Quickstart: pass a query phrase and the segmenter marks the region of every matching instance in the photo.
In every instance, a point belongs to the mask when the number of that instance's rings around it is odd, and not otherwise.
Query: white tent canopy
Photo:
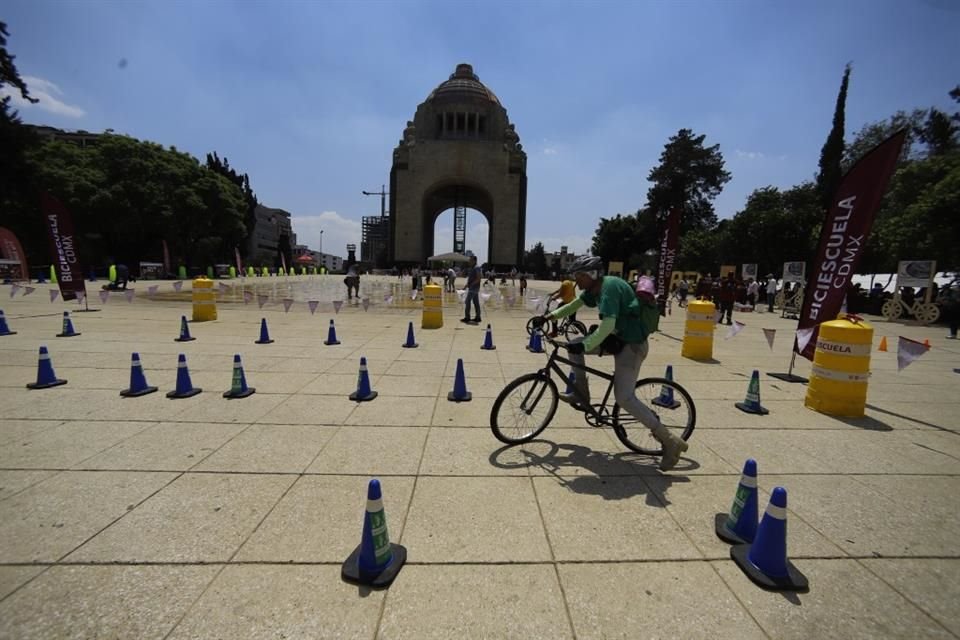
[[[470,258],[459,253],[451,252],[428,257],[428,262],[454,262],[465,263],[469,262]]]

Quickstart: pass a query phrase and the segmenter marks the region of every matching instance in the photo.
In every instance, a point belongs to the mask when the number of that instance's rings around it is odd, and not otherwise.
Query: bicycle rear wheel
[[[548,375],[542,372],[537,372],[523,375],[509,383],[501,392],[496,399],[491,410],[490,423],[493,434],[499,440],[508,444],[516,444],[530,441],[546,428],[555,414],[558,404],[559,393],[555,383]]]
[[[689,440],[696,424],[696,412],[694,402],[686,390],[678,384],[664,378],[646,378],[638,381],[635,388],[636,397],[658,417],[662,424],[684,440]],[[662,455],[662,446],[653,436],[651,431],[641,422],[615,404],[612,413],[614,431],[622,443],[635,452],[652,455]]]
[[[575,339],[575,338],[587,335],[587,329],[585,325],[578,320],[573,320],[565,324],[564,330],[565,336],[568,341]]]

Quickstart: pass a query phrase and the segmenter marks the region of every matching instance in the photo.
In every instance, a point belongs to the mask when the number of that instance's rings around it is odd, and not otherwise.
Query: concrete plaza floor
[[[747,329],[728,341],[718,326],[711,364],[682,359],[683,312],[664,318],[641,375],[662,376],[667,363],[696,400],[698,420],[688,453],[672,473],[659,473],[656,459],[629,453],[608,429],[593,429],[565,404],[535,443],[504,448],[488,429],[491,403],[507,381],[544,364],[546,356],[525,351],[527,309],[490,298],[481,327],[460,324],[461,310],[449,299],[443,329],[421,330],[419,303],[402,296],[385,300],[390,281],[364,278],[372,305],[346,305],[335,315],[330,302],[342,284],[301,278],[291,294],[272,291],[262,309],[233,289],[223,292],[217,321],[189,325],[195,342],[173,342],[190,302],[166,281],[152,297],[141,282],[132,303],[116,292],[105,305],[91,294],[96,313],[72,313],[79,337],[58,339],[62,311],[77,303],[50,302],[45,284],[27,297],[0,286],[0,306],[16,335],[0,337],[0,638],[863,638],[948,638],[960,636],[960,374],[960,342],[945,340],[946,330],[871,319],[875,346],[886,336],[890,352],[874,352],[866,418],[841,420],[804,408],[806,386],[773,380],[765,372],[787,371],[795,322],[773,314],[739,314]],[[763,592],[743,575],[713,531],[714,514],[728,511],[745,458],[758,460],[761,513],[774,486],[788,489],[788,555],[811,582],[808,594]],[[371,591],[341,582],[339,566],[360,540],[367,481],[380,478],[391,540],[407,547],[409,561],[389,590]],[[898,374],[896,362],[896,335],[931,340],[932,350]],[[139,352],[148,380],[161,392],[123,400],[133,351]],[[184,353],[200,395],[180,401],[164,397],[174,387],[178,353]],[[56,374],[69,384],[33,391],[39,345],[48,345]],[[761,396],[769,416],[738,412],[753,369],[761,370]],[[234,353],[240,353],[253,397],[226,401]],[[361,355],[367,358],[375,401],[351,403]],[[471,403],[448,403],[458,358],[463,358]],[[274,344],[253,344],[266,317]],[[342,345],[323,346],[332,317]],[[410,320],[420,347],[401,349]],[[489,320],[497,350],[480,350]],[[772,351],[760,328],[778,329]],[[810,363],[798,358],[796,373],[809,375]],[[311,298],[321,302],[313,315],[305,303]],[[554,285],[533,282],[534,295]],[[612,370],[611,358],[592,363]],[[296,302],[285,313],[281,298]]]

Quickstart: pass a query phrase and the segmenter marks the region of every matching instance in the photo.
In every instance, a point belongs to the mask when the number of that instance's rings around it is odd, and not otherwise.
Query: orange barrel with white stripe
[[[860,417],[864,415],[868,385],[873,329],[870,324],[848,316],[837,320],[821,323],[805,403],[807,407],[825,414],[844,417]]]
[[[435,284],[429,284],[423,287],[423,297],[422,328],[427,329],[432,329],[441,328],[443,324],[442,295],[442,287]]]
[[[712,356],[715,321],[715,306],[713,302],[706,300],[693,300],[688,304],[681,356],[697,360],[710,360]]]

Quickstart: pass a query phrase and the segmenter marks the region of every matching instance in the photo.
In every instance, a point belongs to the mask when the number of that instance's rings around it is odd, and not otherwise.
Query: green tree
[[[592,239],[591,253],[603,259],[606,264],[612,261],[623,261],[625,272],[643,266],[646,251],[657,248],[657,227],[656,216],[648,209],[643,209],[632,215],[618,214],[611,218],[602,218]]]
[[[11,98],[6,94],[0,101],[0,226],[9,226],[18,236],[30,234],[30,225],[26,220],[29,216],[22,206],[30,191],[31,175],[25,157],[26,149],[35,143],[35,137],[29,129],[22,125],[17,112],[10,106]],[[36,104],[37,100],[30,96],[27,85],[20,76],[14,62],[15,58],[6,49],[8,33],[6,24],[0,21],[0,90],[10,85],[25,100]]]
[[[845,105],[851,68],[848,63],[845,68],[839,92],[837,97],[831,130],[825,143],[822,148],[819,163],[819,172],[816,179],[816,187],[821,205],[824,210],[829,210],[834,195],[842,177],[842,170],[841,166],[844,149]]]
[[[541,242],[537,242],[531,249],[525,252],[524,259],[524,270],[538,278],[544,278],[547,274],[547,261],[544,247]]]
[[[690,230],[710,228],[717,224],[712,202],[731,178],[731,174],[724,169],[724,161],[718,145],[704,147],[705,134],[697,136],[689,129],[680,129],[677,134],[671,137],[660,156],[660,163],[649,172],[647,180],[654,184],[648,189],[646,209],[655,213],[657,221],[663,221],[672,209],[678,208],[682,211],[681,236]]]
[[[852,141],[845,146],[842,164],[843,171],[848,171],[858,160],[875,147],[901,129],[906,129],[907,133],[899,161],[900,166],[909,161],[921,156],[917,132],[921,130],[927,112],[922,109],[915,109],[911,112],[899,111],[888,119],[864,125],[854,136]]]
[[[253,232],[256,222],[256,208],[259,203],[256,195],[251,188],[248,174],[239,174],[230,166],[227,158],[220,159],[216,152],[206,154],[206,167],[224,177],[237,186],[242,192],[246,208],[244,220],[248,235],[244,239],[243,246],[239,247],[242,255],[246,258],[250,243],[246,241]],[[287,252],[287,261],[291,259],[291,252],[289,248],[289,239],[285,235],[280,240],[286,240]]]

